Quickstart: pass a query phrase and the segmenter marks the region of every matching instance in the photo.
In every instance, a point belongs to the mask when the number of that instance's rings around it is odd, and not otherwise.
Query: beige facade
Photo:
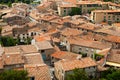
[[[89,13],[93,10],[100,10],[105,9],[109,9],[108,4],[104,4],[100,2],[99,3],[97,2],[96,4],[96,2],[82,1],[78,3],[77,4],[77,8],[78,6],[81,10],[81,13]]]
[[[67,73],[68,74],[74,72],[72,70],[70,71],[62,71],[64,70],[60,67],[57,67],[57,70],[55,67],[55,76],[56,76],[58,80],[66,80]],[[85,72],[90,76],[95,76],[95,73],[97,69],[96,67],[87,67],[89,68],[84,68]]]
[[[94,53],[97,53],[104,49],[111,47],[111,45],[107,43],[106,42],[106,46],[105,43],[100,42],[96,41],[91,41],[83,40],[79,38],[78,39],[74,37],[70,38],[65,38],[64,41],[61,41],[61,44],[65,46],[66,46],[66,50],[74,53],[82,54],[85,56],[83,57],[88,56],[92,58],[94,57]],[[73,41],[74,40],[76,41]],[[97,46],[98,45],[100,46]]]
[[[110,52],[110,54],[108,54],[107,61],[106,60],[106,65],[109,66],[116,68],[120,68],[120,55],[119,57],[120,53],[119,55],[120,51],[120,50],[116,49],[112,49]]]
[[[120,10],[94,10],[96,11],[92,11],[91,16],[91,20],[95,23],[99,23],[106,22],[110,24],[116,22],[120,22]]]
[[[93,54],[102,50],[98,49],[97,49],[86,47],[76,45],[72,45],[71,47],[71,51],[77,53],[83,53],[90,57],[93,57]]]
[[[58,8],[58,14],[61,16],[65,16],[69,15],[72,10],[72,8],[76,7],[77,6],[70,4],[66,4],[68,5],[59,5]]]
[[[49,56],[56,51],[55,50],[53,46],[54,45],[50,45],[52,44],[48,41],[34,42],[33,40],[32,44],[35,45],[35,46],[37,49],[41,54],[43,58],[43,60],[48,60],[52,57]]]
[[[67,75],[72,73],[75,68],[77,68],[85,70],[85,72],[89,75],[87,76],[91,76],[95,77],[95,74],[97,69],[97,65],[94,65],[97,63],[93,63],[95,62],[90,58],[83,58],[79,60],[69,60],[71,61],[65,60],[61,60],[55,63],[55,75],[57,79],[58,80],[66,80],[66,77]],[[84,66],[83,68],[82,63],[89,65],[90,66],[88,67],[89,66]],[[91,61],[90,64],[87,63],[90,61]],[[88,61],[85,61],[86,60]]]
[[[58,14],[62,16],[65,16],[67,15],[72,11],[70,10],[74,7],[76,7],[80,8],[82,14],[87,13],[89,13],[94,10],[104,10],[109,9],[109,3],[98,1],[93,2],[89,1],[80,1],[78,2],[73,5],[74,4],[66,4],[62,5],[64,4],[58,6]]]

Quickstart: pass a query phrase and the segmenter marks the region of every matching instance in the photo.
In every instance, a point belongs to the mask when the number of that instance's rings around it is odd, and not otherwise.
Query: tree
[[[32,38],[28,37],[28,38],[23,40],[25,41],[24,44],[31,44],[31,42]]]
[[[78,68],[74,69],[72,73],[68,73],[66,79],[67,80],[89,80],[87,75],[85,71],[82,69],[76,69]]]
[[[15,2],[18,3],[16,2],[21,2],[29,4],[34,0],[0,0],[0,4],[5,4],[9,6],[12,6],[10,5]]]
[[[97,61],[101,60],[104,56],[100,54],[94,53],[94,57],[93,58]]]
[[[113,2],[114,2],[114,0],[103,0],[106,2],[110,2],[108,1]]]
[[[5,46],[15,46],[16,44],[15,38],[14,40],[12,37],[3,36],[5,37],[1,37],[1,39],[0,40],[2,45]]]
[[[0,80],[28,80],[28,76],[26,75],[28,75],[27,71],[21,70],[22,71],[12,70],[7,70],[1,73],[0,74]]]
[[[81,15],[81,9],[76,7],[73,7],[71,13],[69,14],[70,16],[77,15]]]
[[[6,4],[10,7],[11,7],[12,2],[10,1]]]
[[[109,68],[108,70],[104,71],[101,75],[101,79],[99,80],[120,80],[120,70],[117,70],[113,68]]]
[[[16,3],[19,1],[17,0],[13,1]]]
[[[117,71],[113,68],[109,68],[109,69],[101,73],[101,78],[102,78],[106,79],[108,74],[111,74]]]
[[[118,70],[112,73],[113,74],[108,74],[107,76],[107,80],[120,80],[120,70]]]

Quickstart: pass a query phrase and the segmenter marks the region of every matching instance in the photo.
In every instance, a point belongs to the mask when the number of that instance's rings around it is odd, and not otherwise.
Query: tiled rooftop
[[[75,53],[62,51],[58,51],[58,52],[53,53],[51,56],[58,59],[67,59],[71,60],[76,59],[79,57],[81,58],[81,55]]]
[[[17,45],[19,46],[8,47],[4,47],[5,54],[11,54],[18,53],[22,53],[26,54],[27,53],[31,53],[38,52],[35,46],[33,45]]]
[[[110,48],[111,46],[111,44],[105,43],[107,44],[97,41],[85,40],[79,37],[71,37],[69,38],[68,39],[69,43],[75,45],[83,46],[96,49],[100,49],[101,51],[101,49]],[[99,46],[98,47],[98,45],[99,45]]]
[[[43,62],[42,57],[40,53],[33,53],[29,54],[25,54],[24,56],[25,64],[43,64]]]
[[[83,32],[77,29],[67,28],[65,28],[65,29],[61,31],[61,34],[68,37],[71,36],[75,36],[80,34],[83,33]]]
[[[64,71],[68,71],[72,70],[76,68],[85,68],[95,66],[97,65],[95,61],[88,57],[84,58],[79,59],[81,60],[61,60],[55,63],[55,66],[59,65],[59,67],[62,67]]]
[[[53,47],[49,41],[40,41],[42,42],[37,42],[35,43],[37,48],[40,50],[48,49],[52,49]]]
[[[108,56],[107,61],[107,62],[111,62],[120,64],[120,50],[114,49],[113,49]]]
[[[2,56],[3,62],[4,60],[4,65],[9,65],[20,64],[24,64],[25,63],[22,55],[20,54],[5,54]]]
[[[35,80],[51,80],[50,72],[48,66],[45,64],[38,64],[34,65],[26,65],[24,66],[25,70],[27,70],[29,74],[28,76],[31,77],[35,77]]]

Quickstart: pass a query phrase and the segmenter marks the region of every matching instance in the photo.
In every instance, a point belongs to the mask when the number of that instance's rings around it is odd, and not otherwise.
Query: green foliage
[[[20,39],[19,38],[15,39],[13,37],[9,37],[5,36],[3,37],[1,37],[0,40],[0,44],[1,44],[6,47],[9,46],[14,46],[18,44],[18,45],[22,45],[31,44],[31,40],[33,39],[29,38],[25,39],[25,42],[20,42]]]
[[[107,80],[120,80],[120,70],[118,70],[112,73],[113,74],[108,74],[107,76]]]
[[[15,40],[11,37],[1,37],[0,41],[3,46],[15,46],[16,45]]]
[[[67,73],[67,75],[66,80],[120,80],[120,70],[117,70],[113,68],[109,68],[109,69],[101,73],[101,78],[97,79],[98,78],[91,78],[93,79],[89,78],[88,77],[84,70],[82,69],[74,69],[72,73]]]
[[[12,70],[7,70],[1,73],[0,74],[0,80],[28,80],[27,74],[28,75],[27,71],[21,70],[22,71]]]
[[[70,16],[77,15],[81,15],[81,9],[76,7],[73,7],[71,13],[69,14]]]
[[[78,53],[82,55],[82,57],[87,57],[87,53],[80,52]]]
[[[107,80],[105,78],[101,78],[100,80]]]
[[[102,55],[95,53],[94,54],[94,58],[97,62],[98,61],[104,56]]]
[[[27,44],[31,44],[31,40],[33,39],[28,37],[27,39],[23,39],[26,41],[23,43]]]
[[[68,73],[66,79],[67,80],[89,80],[87,75],[85,71],[82,69],[77,69],[77,68],[73,70],[73,73]]]
[[[11,7],[12,2],[10,1],[6,4],[10,7]]]
[[[107,76],[105,75],[111,74],[116,71],[114,68],[109,68],[109,69],[103,72],[102,71],[101,77],[103,78],[107,78]]]
[[[5,4],[9,6],[10,7],[12,3],[17,2],[15,3],[19,2],[23,2],[29,4],[34,1],[32,0],[0,0],[0,4]]]
[[[110,2],[108,1],[113,2],[114,2],[114,0],[103,0],[106,2]]]

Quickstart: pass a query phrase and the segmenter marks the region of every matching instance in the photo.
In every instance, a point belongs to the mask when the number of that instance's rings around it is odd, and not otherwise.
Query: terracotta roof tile
[[[25,64],[42,64],[43,62],[42,58],[40,53],[33,53],[29,54],[25,54],[24,56]]]
[[[78,1],[80,2],[76,3],[77,5],[90,4],[109,4],[107,2],[97,1]]]
[[[4,60],[4,65],[9,65],[20,64],[24,64],[24,62],[23,58],[21,54],[5,54],[2,56],[3,62]]]
[[[77,29],[67,28],[65,28],[65,29],[61,31],[61,34],[68,37],[71,36],[75,36],[80,34],[83,33],[83,32]]]
[[[106,43],[106,44],[99,41],[97,41],[85,40],[79,37],[71,37],[69,38],[68,39],[69,43],[74,45],[78,45],[88,47],[96,49],[100,49],[101,51],[101,49],[110,48],[111,46],[111,44]],[[99,46],[98,47],[98,45],[99,45]]]
[[[66,21],[67,22],[71,20],[67,18],[63,19],[65,18],[57,18],[55,19],[54,19],[49,22],[54,23],[55,23],[59,25],[63,25]]]
[[[112,42],[120,43],[120,37],[118,36],[113,36],[109,35],[107,36],[106,37],[105,35],[104,40]]]
[[[39,50],[49,49],[53,49],[53,47],[49,41],[43,41],[39,42],[36,42],[36,45]]]
[[[120,64],[120,50],[114,49],[113,49],[108,56],[107,61],[107,62],[111,62]]]
[[[67,8],[78,7],[76,5],[72,4],[63,4],[59,6],[62,7]]]
[[[35,80],[51,80],[50,72],[48,66],[44,64],[39,64],[35,65],[26,65],[24,66],[25,70],[27,70],[29,74],[28,76],[31,77],[35,77]]]
[[[45,15],[43,16],[42,16],[39,18],[40,20],[49,21],[53,20],[58,18],[58,16],[54,15]]]
[[[19,46],[8,47],[4,47],[5,54],[14,54],[18,53],[18,54],[22,53],[26,54],[27,53],[31,53],[38,52],[35,46],[33,45],[17,45]]]
[[[77,0],[62,0],[65,2],[69,2],[75,4],[77,3]]]
[[[58,51],[58,52],[53,53],[51,56],[58,59],[69,59],[70,60],[77,59],[77,57],[80,57],[81,59],[81,55],[74,53],[62,51]]]
[[[82,24],[76,27],[89,30],[94,30],[98,28],[100,28],[94,24],[90,23],[86,23]]]
[[[65,72],[66,71],[72,70],[76,68],[85,68],[95,66],[97,66],[96,62],[90,58],[88,57],[84,58],[79,59],[81,60],[61,60],[55,63],[55,66],[60,65],[58,66],[62,65],[61,66]]]

